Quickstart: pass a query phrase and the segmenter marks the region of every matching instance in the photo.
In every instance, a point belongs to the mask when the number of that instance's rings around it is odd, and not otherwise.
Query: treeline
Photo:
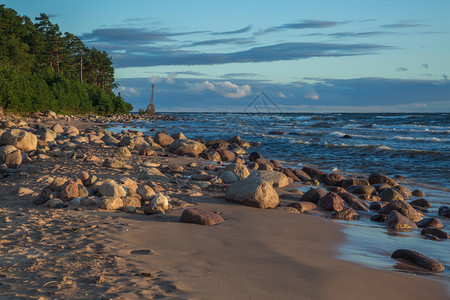
[[[117,87],[114,76],[112,61],[107,52],[93,48],[89,48],[76,36],[68,32],[62,33],[58,25],[51,22],[48,15],[42,13],[33,23],[27,16],[19,16],[15,10],[6,7],[2,4],[0,8],[0,106],[7,110],[18,112],[35,112],[50,109],[60,113],[95,113],[99,114],[118,113],[127,113],[132,110],[132,106],[123,99],[120,94],[115,95],[112,90]]]

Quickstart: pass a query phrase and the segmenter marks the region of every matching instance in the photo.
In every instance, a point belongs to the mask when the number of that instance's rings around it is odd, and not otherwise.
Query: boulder
[[[337,194],[332,192],[329,192],[317,202],[317,204],[318,208],[323,210],[326,211],[333,211],[338,212],[348,207],[344,200]]]
[[[60,191],[62,186],[63,186],[68,179],[67,177],[55,177],[51,183],[50,183],[49,187],[54,191]]]
[[[183,212],[180,218],[180,222],[185,223],[191,223],[210,226],[218,224],[224,222],[224,219],[218,214],[208,210],[199,208],[188,208],[183,211]]]
[[[123,197],[122,199],[124,207],[127,206],[131,207],[140,208],[141,206],[141,202],[137,197],[129,196],[125,196],[127,197]]]
[[[237,175],[230,171],[228,171],[224,170],[226,171],[221,171],[219,175],[219,179],[221,179],[223,183],[233,183],[239,180],[239,179],[237,176]]]
[[[384,202],[390,202],[398,200],[405,200],[401,193],[395,189],[393,188],[389,188],[387,189],[383,189],[379,195],[381,197],[381,201]]]
[[[153,198],[150,204],[150,208],[154,211],[163,211],[163,212],[171,208],[171,206],[166,196],[165,196],[161,193],[157,193]]]
[[[376,194],[376,190],[375,187],[366,185],[358,185],[356,186],[351,186],[347,187],[347,190],[352,193],[359,195],[374,195]]]
[[[252,162],[256,162],[258,160],[263,158],[260,153],[256,152],[253,152],[249,154],[249,161]]]
[[[416,224],[412,221],[397,211],[396,210],[392,210],[389,214],[386,220],[387,225],[391,228],[397,230],[405,230],[416,229],[418,228]]]
[[[108,134],[104,134],[106,135],[102,136],[100,140],[103,141],[106,145],[113,146],[117,146],[120,142],[119,140],[115,138],[112,135]]]
[[[311,179],[315,179],[320,181],[322,177],[322,176],[326,175],[326,172],[324,172],[316,168],[312,167],[303,167],[302,170],[306,173],[308,174]]]
[[[61,134],[64,133],[64,130],[60,124],[57,123],[55,124],[50,128],[57,134]]]
[[[388,214],[393,210],[397,211],[409,219],[414,222],[418,222],[422,220],[422,216],[409,204],[406,202],[402,200],[397,200],[392,202],[391,202],[379,210],[380,215],[381,214]]]
[[[123,146],[125,147],[121,147],[114,151],[112,155],[114,157],[123,158],[127,157],[131,157],[132,155],[130,151],[127,147]]]
[[[348,220],[346,221],[359,220],[360,218],[360,217],[353,209],[349,207],[338,212],[333,213],[332,218],[338,219],[341,220]]]
[[[381,203],[379,202],[371,202],[369,206],[369,210],[378,211],[383,207]]]
[[[150,186],[146,185],[142,185],[136,190],[137,194],[141,196],[143,201],[150,201],[156,194],[155,192]]]
[[[306,201],[311,202],[316,204],[319,200],[327,194],[327,192],[321,188],[312,188],[306,192],[301,198],[300,200],[302,201]]]
[[[335,186],[339,185],[340,181],[345,180],[345,178],[343,175],[336,173],[329,173],[331,174],[327,174],[322,177],[322,182],[323,182],[327,185],[331,186]]]
[[[415,266],[434,272],[443,272],[446,268],[436,260],[428,257],[422,254],[415,251],[404,249],[399,249],[394,251],[390,258],[399,259],[409,263]]]
[[[15,146],[11,145],[7,145],[5,146],[1,146],[0,149],[0,165],[2,164],[6,164],[8,168],[17,168],[21,165],[22,161],[22,156],[21,151],[16,148]]]
[[[256,207],[261,208],[275,208],[279,203],[279,198],[277,193],[274,189],[272,184],[262,180],[259,178],[252,178],[248,177],[248,178],[238,181],[231,185],[227,190],[225,196],[226,200],[232,202],[239,203],[244,205]]]
[[[100,207],[102,209],[108,210],[112,210],[121,209],[124,205],[123,206],[123,201],[121,198],[115,197],[103,197],[101,198]]]
[[[422,199],[417,199],[410,202],[411,205],[427,208],[431,207],[431,206],[430,202],[425,199],[421,198]]]
[[[404,200],[410,199],[408,198],[412,196],[412,195],[411,191],[405,186],[401,185],[398,185],[393,187],[393,189],[394,189],[400,193],[403,196]]]
[[[233,159],[237,156],[232,151],[225,149],[218,149],[217,151],[221,157],[221,160],[224,161],[233,161]]]
[[[64,201],[69,201],[75,198],[79,197],[79,193],[78,184],[75,182],[71,180],[67,180],[61,187],[61,199]]]
[[[64,207],[64,202],[59,198],[53,198],[45,202],[45,206],[47,206],[49,208],[60,208]]]
[[[391,186],[392,187],[397,186],[398,184],[395,180],[388,176],[381,174],[370,174],[368,180],[370,184],[380,184],[385,183]]]
[[[289,181],[287,176],[280,172],[275,171],[271,170],[259,170],[254,172],[247,178],[258,178],[262,180],[270,183],[275,187],[280,187],[278,188],[284,187],[289,185]]]
[[[102,196],[118,198],[116,197],[124,197],[128,194],[127,193],[126,189],[122,185],[112,181],[106,181],[99,187],[99,191],[98,191]]]
[[[300,178],[299,178],[293,173],[291,169],[285,168],[287,169],[283,169],[283,174],[284,174],[289,178],[290,178],[294,181],[299,181],[299,182],[301,181]]]
[[[283,212],[296,214],[300,214],[300,211],[297,209],[293,207],[287,206],[277,206],[274,210]]]
[[[317,209],[316,203],[315,205],[314,203],[307,201],[298,201],[300,202],[296,202],[288,204],[289,207],[293,207],[297,209],[299,212],[303,213],[306,211]]]
[[[293,169],[293,174],[298,177],[301,181],[306,182],[311,181],[312,178],[305,172],[303,170],[297,169]]]
[[[366,186],[370,185],[368,181],[363,179],[357,179],[353,178],[351,179],[345,179],[340,181],[339,186],[346,188],[350,186],[362,186],[362,185]]]
[[[213,150],[207,150],[209,151],[202,152],[199,156],[207,160],[217,162],[221,161],[221,157],[219,153],[217,151]]]
[[[364,211],[368,211],[367,204],[361,200],[350,193],[346,192],[338,193],[338,194],[347,204],[347,205],[355,210]]]
[[[83,182],[87,181],[88,180],[90,176],[88,175],[90,174],[85,171],[82,171],[77,174],[77,178],[81,180]]]
[[[440,220],[436,218],[424,218],[424,219],[418,222],[417,225],[417,226],[422,228],[425,227],[431,227],[440,229],[444,227],[444,226]]]
[[[237,164],[233,163],[225,167],[225,170],[231,172],[237,176],[239,180],[241,180],[247,178],[250,174],[250,173],[246,166],[242,164]]]
[[[44,114],[46,117],[51,118],[57,118],[57,114],[55,112],[48,109],[47,109]]]
[[[79,131],[76,127],[72,126],[69,126],[65,128],[64,133],[66,135],[73,136],[75,136],[79,135]]]
[[[183,133],[180,132],[176,133],[175,133],[170,136],[175,140],[180,139],[187,140],[186,136]]]
[[[216,176],[208,174],[194,174],[192,175],[191,175],[190,179],[196,181],[207,181],[212,179]]]
[[[143,180],[158,181],[168,181],[169,179],[166,175],[162,173],[156,168],[146,168],[142,170],[141,171],[139,175],[139,179]]]
[[[183,155],[193,157],[197,157],[201,153],[205,151],[206,150],[206,146],[202,143],[193,140],[187,139],[176,139],[169,147],[169,151],[178,155]]]
[[[48,128],[43,128],[39,130],[38,133],[40,136],[40,140],[42,140],[46,142],[52,142],[56,139],[57,135],[58,134],[54,131]]]
[[[387,215],[379,214],[375,214],[377,215],[373,215],[370,219],[370,220],[375,222],[384,223],[386,220],[388,216]]]
[[[104,167],[120,169],[132,169],[132,166],[115,159],[109,158],[107,158],[103,163],[103,165]]]
[[[450,235],[444,231],[438,228],[428,227],[424,227],[420,234],[424,236],[431,235],[440,239],[440,240],[445,239],[449,239],[450,237]]]
[[[420,197],[425,197],[425,193],[423,191],[419,190],[413,190],[412,193],[413,196]]]
[[[0,144],[7,145],[12,145],[20,150],[27,151],[34,151],[37,147],[37,137],[33,134],[23,130],[19,129],[12,129],[4,132],[0,139]]]
[[[158,144],[163,147],[166,147],[170,145],[175,141],[172,137],[167,134],[162,132],[158,132],[155,136],[154,141]]]

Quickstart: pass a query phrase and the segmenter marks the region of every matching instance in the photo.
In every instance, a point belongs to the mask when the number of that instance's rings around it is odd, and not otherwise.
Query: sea
[[[432,204],[428,216],[438,217],[437,211],[440,206],[450,205],[450,113],[167,113],[177,118],[173,121],[137,121],[131,125],[145,134],[153,135],[155,131],[166,131],[170,134],[181,132],[191,139],[202,139],[206,141],[214,139],[228,139],[237,135],[255,144],[249,151],[256,151],[262,154],[264,158],[279,160],[283,165],[295,168],[313,166],[328,172],[336,172],[347,175],[367,177],[371,173],[379,173],[398,178],[399,182],[412,190],[419,189],[425,192],[427,200]],[[420,230],[399,232],[388,229],[382,224],[373,222],[366,218],[356,222],[334,221],[343,224],[346,241],[339,249],[339,257],[374,268],[387,269],[431,277],[446,282],[450,289],[450,240],[436,241],[427,240],[420,235]],[[443,274],[430,274],[411,269],[406,269],[396,261],[390,258],[392,252],[400,248],[415,250],[438,260],[447,267]],[[444,230],[449,232],[450,220],[441,219],[445,226]],[[123,125],[117,124],[116,131],[121,130]],[[306,187],[301,191],[306,192],[310,187]]]

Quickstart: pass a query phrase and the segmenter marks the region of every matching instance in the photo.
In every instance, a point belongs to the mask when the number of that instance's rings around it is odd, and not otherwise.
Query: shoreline
[[[366,295],[367,299],[378,297],[381,290],[395,282],[397,286],[385,297],[406,297],[408,293],[411,299],[420,299],[419,295],[445,299],[445,286],[432,280],[388,271],[373,270],[353,263],[336,259],[337,249],[328,252],[323,249],[335,248],[345,237],[340,224],[312,216],[269,210],[260,210],[226,202],[222,199],[223,191],[212,191],[190,187],[186,191],[170,185],[163,193],[169,195],[171,200],[182,200],[189,204],[219,212],[225,220],[223,224],[212,227],[179,223],[179,217],[184,208],[176,206],[162,215],[127,214],[85,207],[54,209],[36,206],[31,202],[45,185],[45,176],[64,175],[72,178],[83,169],[104,179],[111,178],[118,180],[123,177],[139,177],[139,165],[147,161],[163,165],[182,166],[195,162],[201,166],[212,163],[201,159],[173,155],[164,148],[155,150],[156,155],[142,157],[133,151],[132,156],[120,160],[131,165],[131,169],[104,168],[101,162],[112,154],[118,147],[80,143],[72,150],[76,158],[58,156],[45,160],[35,159],[25,163],[19,168],[28,167],[26,176],[19,171],[1,181],[5,211],[2,217],[10,219],[12,236],[18,213],[24,218],[39,219],[40,214],[47,216],[50,223],[62,217],[69,217],[69,227],[77,223],[70,215],[89,217],[87,224],[96,223],[102,229],[91,242],[103,250],[93,249],[86,257],[102,256],[103,253],[118,257],[110,259],[111,266],[101,266],[112,272],[122,265],[124,274],[114,276],[97,274],[94,268],[89,276],[95,279],[95,283],[87,282],[87,290],[109,294],[114,297],[153,297],[159,295],[170,297],[197,297],[234,298],[227,295],[214,294],[219,290],[236,289],[234,297],[255,296],[269,299],[279,295],[292,296],[307,291],[303,298],[314,298],[329,299],[339,289],[342,299]],[[35,294],[56,292],[56,295],[77,295],[83,285],[75,275],[68,279],[61,278],[40,283],[47,284],[42,291],[32,285]],[[86,129],[101,124],[70,120],[62,124]],[[102,159],[96,163],[85,163],[76,156],[88,152]],[[125,287],[121,281],[128,276],[139,274],[130,281],[142,289],[137,292]],[[233,268],[219,258],[225,257],[235,265],[245,265],[250,259],[255,270],[251,272],[244,267]],[[181,177],[169,175],[178,180],[205,169],[198,167],[186,167]],[[26,184],[34,193],[17,198],[17,188]],[[299,185],[291,183],[287,188],[276,189],[279,194],[291,194]],[[250,282],[244,284],[233,277],[246,272]],[[250,252],[241,255],[231,255],[235,249],[245,249]],[[72,237],[68,235],[62,244],[69,247]],[[285,205],[293,201],[281,198],[281,203]],[[75,239],[74,245],[81,244],[81,236]],[[18,251],[17,257],[32,255]],[[33,228],[21,228],[32,235]],[[312,230],[298,230],[312,225]],[[142,238],[150,232],[149,241]],[[298,242],[308,240],[308,246]],[[12,251],[6,245],[0,249]],[[293,279],[295,274],[303,283]],[[47,241],[52,240],[52,236],[46,236]],[[349,280],[355,284],[347,287]],[[144,180],[136,180],[140,186]],[[104,237],[105,241],[101,243],[99,237]],[[39,231],[46,231],[45,225]],[[130,260],[135,262],[129,267]],[[322,284],[326,286],[322,291]]]

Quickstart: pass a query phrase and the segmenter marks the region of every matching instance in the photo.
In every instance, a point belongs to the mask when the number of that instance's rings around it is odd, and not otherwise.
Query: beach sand
[[[118,211],[108,211],[93,207],[51,209],[33,204],[39,192],[48,184],[50,177],[65,176],[73,178],[82,170],[104,179],[136,178],[139,171],[135,166],[147,161],[163,164],[185,166],[191,162],[197,162],[201,167],[209,162],[201,159],[175,156],[157,150],[157,156],[143,157],[135,154],[124,160],[134,168],[130,170],[104,168],[101,163],[86,162],[61,156],[42,161],[36,160],[22,164],[18,172],[0,181],[0,218],[2,238],[0,244],[0,299],[162,299],[166,298],[181,299],[448,299],[446,286],[438,281],[412,275],[372,269],[353,263],[337,259],[337,246],[345,240],[340,223],[311,215],[289,213],[272,209],[263,210],[226,202],[223,198],[224,191],[201,191],[202,196],[188,196],[195,191],[177,190],[176,186],[163,192],[199,207],[219,212],[225,221],[214,226],[179,223],[180,216],[185,208],[176,206],[166,214],[146,215],[141,212],[131,214]],[[115,148],[89,145],[82,145],[74,152],[94,154],[103,159],[109,157]],[[18,195],[19,187],[27,187],[35,192],[30,194]],[[277,191],[281,194],[294,187],[290,186]],[[70,125],[82,126],[71,120]],[[85,128],[95,124],[84,124]]]

